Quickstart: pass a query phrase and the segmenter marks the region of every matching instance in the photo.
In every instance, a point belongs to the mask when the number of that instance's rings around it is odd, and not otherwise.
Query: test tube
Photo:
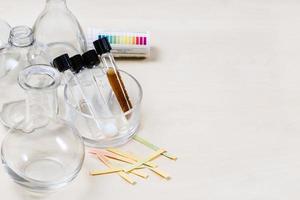
[[[88,105],[90,101],[89,100],[84,93],[83,85],[81,84],[79,79],[77,75],[81,70],[82,69],[82,65],[79,64],[80,60],[76,59],[76,57],[73,58],[73,63],[71,63],[71,60],[67,53],[57,57],[53,60],[53,66],[58,69],[61,73],[63,73],[66,84],[67,83],[72,79],[73,79],[79,91],[81,96]],[[76,101],[79,104],[76,106],[80,107],[80,102],[77,98]],[[95,113],[91,110],[93,110],[91,106],[89,106],[91,113]],[[75,99],[77,96],[73,94],[72,94]]]
[[[108,102],[108,100],[111,95],[112,91],[110,87],[106,78],[105,73],[101,67],[100,66],[100,61],[98,56],[95,50],[90,50],[82,54],[82,57],[85,63],[85,67],[88,69],[85,71],[88,71],[93,80],[93,82],[95,86],[98,90],[98,92],[102,100],[101,102],[103,102],[103,106],[101,107],[104,107],[108,109],[108,110],[104,112],[109,114],[108,115],[110,118],[112,115],[109,109]]]
[[[88,84],[92,81],[88,73],[84,72],[84,62],[81,56],[77,55],[73,56],[70,60],[68,54],[63,54],[53,60],[53,64],[55,68],[56,68],[61,72],[63,72],[64,76],[67,81],[68,82],[72,77],[74,81],[80,94],[87,106],[88,111],[91,115],[93,117],[94,121],[99,129],[102,130],[95,134],[94,137],[100,137],[101,135],[101,131],[104,133],[109,132],[113,132],[113,134],[117,132],[116,128],[111,128],[107,130],[106,131],[107,127],[102,125],[100,121],[98,121],[100,112],[96,112],[96,110],[93,101],[92,101],[94,90],[89,86],[92,84]],[[80,105],[80,100],[79,102],[77,98],[76,100],[79,104],[78,106],[81,107]],[[72,95],[75,96],[77,95]]]
[[[88,72],[90,81],[92,82],[95,89],[95,93],[97,94],[100,104],[101,111],[100,112],[107,117],[112,117],[112,113],[110,109],[107,101],[107,97],[110,89],[106,87],[106,83],[105,85],[103,78],[101,81],[100,78],[101,76],[105,76],[104,72],[102,70],[99,66],[100,62],[99,58],[95,50],[90,50],[82,54],[82,56],[85,66],[86,70],[84,71]],[[95,68],[99,68],[97,71],[92,69],[97,69]],[[96,72],[100,72],[102,74],[100,74]]]
[[[104,66],[107,77],[109,81],[111,87],[114,93],[121,108],[124,113],[130,110],[132,107],[129,97],[124,84],[120,75],[118,71],[118,68],[116,64],[113,56],[110,51],[112,49],[106,36],[93,42],[95,48],[97,52],[100,56],[100,58]]]

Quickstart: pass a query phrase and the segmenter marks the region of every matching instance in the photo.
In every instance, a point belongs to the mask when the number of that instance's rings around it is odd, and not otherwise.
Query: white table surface
[[[162,158],[156,162],[173,177],[170,181],[165,181],[152,174],[147,181],[135,177],[137,184],[133,187],[114,175],[95,177],[88,176],[88,171],[101,165],[88,155],[78,178],[64,189],[54,194],[37,198],[21,191],[9,178],[4,169],[0,167],[0,200],[31,199],[54,199],[87,200],[105,199],[148,200],[169,199],[202,200],[225,199],[231,200],[260,199],[299,199],[300,173],[300,14],[300,2],[295,0],[280,1],[258,0],[170,0],[166,1],[156,0],[114,0],[110,1],[94,0],[69,0],[68,5],[84,27],[95,26],[108,30],[135,30],[139,31],[150,30],[152,39],[152,55],[150,59],[142,60],[123,60],[118,62],[121,68],[133,74],[140,81],[144,91],[142,111],[143,117],[139,134],[177,155],[180,159],[175,162]],[[31,26],[44,5],[44,0],[0,0],[0,17],[6,20],[12,25],[26,24]],[[144,147],[132,142],[122,148],[138,152],[148,152]],[[1,127],[0,140],[5,136],[5,129]]]

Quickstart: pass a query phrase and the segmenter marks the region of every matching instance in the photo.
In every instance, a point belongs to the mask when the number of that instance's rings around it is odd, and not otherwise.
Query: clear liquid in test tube
[[[53,64],[59,71],[64,73],[66,80],[72,80],[75,84],[74,90],[72,90],[72,94],[75,98],[76,106],[81,110],[85,109],[84,112],[92,116],[92,120],[88,120],[87,124],[88,123],[91,127],[96,126],[96,129],[100,130],[96,132],[92,132],[95,134],[92,137],[95,139],[105,136],[106,137],[117,134],[117,128],[112,124],[108,125],[99,120],[102,115],[102,112],[98,112],[96,108],[97,104],[94,102],[99,102],[99,93],[95,88],[95,84],[93,83],[93,79],[89,71],[83,67],[85,66],[83,59],[80,55],[76,55],[71,58],[66,54],[64,54],[54,59]]]

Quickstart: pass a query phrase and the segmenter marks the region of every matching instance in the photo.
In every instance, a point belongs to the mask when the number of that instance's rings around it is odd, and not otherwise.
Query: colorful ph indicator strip
[[[97,36],[100,38],[104,37],[107,37],[110,43],[110,44],[115,45],[147,45],[148,41],[146,36],[139,36],[121,35],[101,35]]]
[[[93,27],[88,28],[88,29],[86,34],[88,47],[89,49],[93,49],[94,48],[93,43],[93,41],[103,37],[107,37],[111,45],[112,49],[112,54],[113,52],[114,57],[129,57],[127,58],[133,57],[146,58],[150,56],[151,43],[150,38],[150,33],[146,31],[140,32],[107,31],[104,31],[100,29]]]

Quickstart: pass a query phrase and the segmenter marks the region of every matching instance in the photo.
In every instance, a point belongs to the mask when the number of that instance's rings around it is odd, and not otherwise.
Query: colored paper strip
[[[135,162],[137,162],[141,160],[141,159],[136,156],[122,151],[118,149],[113,148],[109,148],[106,150],[116,154],[130,159],[134,161]],[[145,165],[146,165],[153,168],[157,167],[157,165],[151,162],[146,162]],[[132,162],[131,164],[133,164]]]
[[[143,45],[143,37],[139,37],[139,41],[140,39],[139,44],[142,45]]]
[[[97,175],[103,175],[119,172],[123,170],[121,169],[117,169],[109,168],[111,169],[103,170],[94,170],[90,172],[90,175],[94,176]]]
[[[147,158],[144,160],[138,162],[128,168],[123,171],[128,172],[129,172],[133,170],[138,167],[139,167],[145,163],[150,161],[158,157],[163,153],[166,151],[162,149],[160,149],[156,151]]]
[[[125,172],[121,171],[119,172],[117,172],[119,176],[129,183],[131,184],[135,184],[136,182],[129,177]],[[105,156],[100,155],[102,154],[96,154],[99,159],[100,160],[108,167],[114,169],[115,169],[105,157]]]
[[[160,149],[160,148],[144,139],[136,135],[132,138],[135,140],[143,144],[149,148],[156,151]],[[168,158],[173,160],[177,160],[177,157],[166,152],[161,155],[163,155]]]
[[[168,180],[171,178],[168,174],[159,169],[155,168],[153,168],[149,167],[149,169],[163,178],[167,179]]]
[[[98,149],[91,149],[89,152],[94,154],[99,153],[107,157],[112,158],[116,160],[117,160],[131,164],[136,161],[133,160],[122,156],[121,156],[117,154],[102,150]]]
[[[97,155],[100,155],[104,157],[107,157],[115,159],[121,161],[129,163],[136,163],[133,161],[128,160],[130,159],[123,158],[117,155],[115,155],[111,153],[106,151],[100,150],[96,149],[98,150],[93,149],[89,152]],[[142,173],[144,172],[134,170],[134,171],[129,172],[140,177],[144,178],[148,178],[148,174]],[[135,168],[138,169],[143,169],[141,168]],[[107,162],[109,162],[108,159]],[[124,171],[123,168],[122,170]],[[116,167],[115,169],[117,169]]]

